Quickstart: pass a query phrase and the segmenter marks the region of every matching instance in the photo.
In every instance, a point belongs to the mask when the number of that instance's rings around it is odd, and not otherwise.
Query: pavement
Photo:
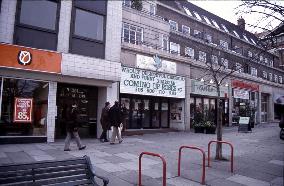
[[[210,140],[215,140],[217,135],[211,134],[198,134],[191,132],[171,132],[167,133],[148,134],[141,136],[126,136],[121,144],[110,145],[109,143],[102,143],[95,139],[83,139],[82,142],[88,146],[85,150],[79,151],[73,141],[71,147],[72,151],[68,152],[63,151],[64,144],[64,140],[58,140],[54,143],[20,144],[0,145],[0,164],[14,163],[33,162],[45,160],[56,160],[65,159],[87,155],[89,156],[97,174],[105,176],[110,179],[109,186],[130,186],[137,185],[138,179],[138,157],[141,152],[146,151],[157,153],[163,156],[167,163],[167,186],[195,186],[200,185],[202,169],[202,160],[201,153],[193,150],[187,149],[183,150],[181,169],[181,176],[177,177],[178,148],[183,145],[192,145],[202,148],[207,153],[207,145]],[[206,185],[219,186],[283,186],[284,148],[284,141],[279,138],[279,133],[280,129],[276,123],[258,125],[252,129],[252,133],[237,133],[237,127],[225,127],[223,133],[223,140],[233,143],[234,149],[234,173],[230,172],[230,161],[217,161],[214,159],[215,149],[215,145],[212,145],[211,160],[211,167],[206,167],[206,176],[205,181]],[[160,159],[156,157],[143,156],[142,161],[142,184],[146,186],[157,186],[162,185],[162,164]],[[230,149],[228,145],[223,145],[223,156],[229,160],[230,158]]]

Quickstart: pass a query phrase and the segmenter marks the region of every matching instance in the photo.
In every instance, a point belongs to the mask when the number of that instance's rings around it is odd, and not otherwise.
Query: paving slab
[[[228,178],[227,179],[227,180],[242,184],[248,186],[270,186],[270,183],[268,182],[263,181],[256,179],[251,178],[246,176],[238,175],[234,175]]]

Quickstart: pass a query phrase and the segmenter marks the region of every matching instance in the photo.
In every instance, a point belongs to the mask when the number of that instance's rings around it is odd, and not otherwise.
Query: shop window
[[[48,82],[44,82],[36,81],[21,79],[16,79],[4,78],[3,85],[2,98],[1,113],[0,132],[0,136],[46,136],[47,113],[48,111]]]
[[[132,25],[128,25],[130,24],[123,23],[123,38],[124,42],[126,42],[139,45],[142,44],[143,40],[143,29],[139,27]]]
[[[36,48],[55,50],[57,49],[57,35],[58,31],[59,11],[59,6],[60,8],[59,2],[55,1],[41,0],[43,1],[31,1],[23,0],[18,2],[18,6],[16,20],[14,43],[20,45]]]
[[[194,59],[194,49],[189,47],[185,47],[185,56],[189,57],[193,59]]]
[[[184,25],[182,25],[182,33],[186,35],[190,35],[190,28]]]
[[[105,56],[105,39],[106,5],[106,1],[82,1],[74,0],[73,3],[72,13],[71,28],[70,53],[71,53],[94,57],[101,58],[103,59]]]
[[[177,22],[170,20],[169,19],[170,29],[173,30],[178,31],[178,26]]]
[[[199,58],[198,59],[203,62],[206,62],[206,53],[205,52],[199,51]]]
[[[170,52],[174,54],[180,54],[180,45],[172,42],[170,42]]]

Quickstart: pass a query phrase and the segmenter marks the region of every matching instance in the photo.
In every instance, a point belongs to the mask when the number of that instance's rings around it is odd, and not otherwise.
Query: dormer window
[[[252,43],[256,45],[256,42],[252,39],[251,38]]]
[[[216,21],[211,19],[212,23],[213,21],[214,26],[220,29],[220,28]]]
[[[207,24],[212,25],[208,18],[205,16],[203,16],[203,17]]]
[[[171,30],[175,30],[178,31],[178,26],[177,22],[170,20],[169,21],[169,22]]]
[[[248,42],[250,42],[246,36],[247,35],[243,35],[244,39]]]
[[[239,34],[234,30],[233,31],[234,35],[239,38],[240,38]]]
[[[226,26],[222,24],[221,23],[222,28],[226,31],[225,32],[229,33],[229,32]]]
[[[201,17],[200,16],[197,12],[193,12],[195,16],[198,20],[202,21]]]
[[[183,7],[187,15],[188,15],[192,17],[193,16],[191,12],[190,12],[188,8],[184,7]]]

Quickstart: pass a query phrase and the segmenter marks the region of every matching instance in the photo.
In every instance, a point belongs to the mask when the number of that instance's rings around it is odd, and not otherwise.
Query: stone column
[[[273,94],[269,94],[268,101],[268,122],[274,122],[274,105],[273,98]]]
[[[16,6],[18,1],[12,0],[2,0],[1,10],[0,17],[0,42],[8,43],[12,44],[13,43],[13,39],[15,22],[16,10]]]
[[[55,136],[55,117],[57,114],[56,98],[57,86],[57,82],[49,82],[48,102],[47,120],[47,142],[54,142]]]
[[[71,19],[72,5],[72,1],[61,1],[60,15],[59,24],[58,40],[57,47],[57,51],[65,53],[68,53],[69,51],[69,43],[70,29]]]
[[[230,83],[229,82],[228,91],[228,98],[229,98],[228,102],[229,106],[228,105],[229,109],[228,111],[229,113],[229,126],[232,126],[232,111],[234,106],[233,103],[233,98],[234,100],[232,93],[232,87]]]
[[[185,105],[184,109],[185,107],[184,118],[184,127],[185,131],[190,131],[190,101],[191,85],[191,80],[189,76],[185,78]]]
[[[259,124],[261,123],[261,92],[259,89],[257,100],[257,111],[256,109],[257,113],[256,118],[256,123]]]

